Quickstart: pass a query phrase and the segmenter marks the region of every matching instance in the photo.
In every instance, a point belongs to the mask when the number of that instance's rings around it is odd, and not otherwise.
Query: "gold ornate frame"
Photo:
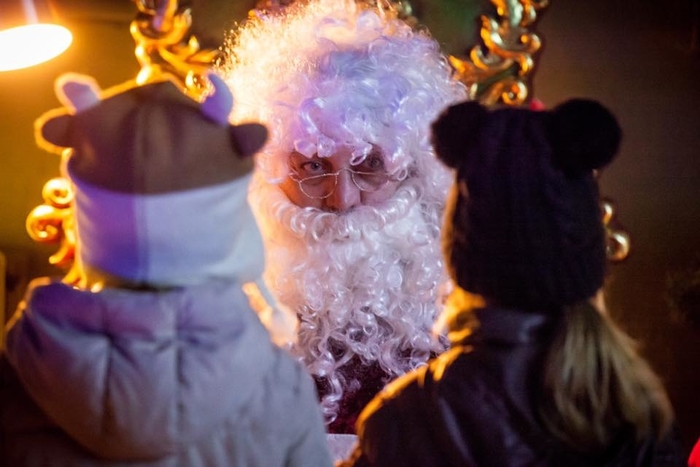
[[[467,58],[449,56],[450,62],[457,72],[459,79],[467,85],[472,98],[490,106],[500,102],[514,106],[522,105],[530,98],[531,80],[535,65],[535,58],[541,48],[542,42],[534,28],[539,12],[548,6],[550,0],[491,0],[496,8],[496,16],[481,15],[481,23],[480,36],[483,43],[475,45]]]

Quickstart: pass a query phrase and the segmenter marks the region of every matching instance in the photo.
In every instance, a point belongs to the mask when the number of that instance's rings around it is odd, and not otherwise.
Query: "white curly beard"
[[[256,176],[251,185],[250,201],[264,238],[267,260],[265,280],[277,300],[297,313],[300,320],[297,343],[292,350],[306,365],[312,375],[327,380],[332,390],[322,398],[322,407],[328,421],[333,421],[344,390],[356,390],[362,381],[348,381],[336,371],[357,355],[364,364],[378,363],[389,378],[400,375],[426,362],[430,355],[445,348],[430,333],[438,311],[442,288],[446,283],[439,238],[440,213],[427,208],[418,201],[418,190],[407,179],[390,200],[380,207],[362,206],[348,213],[338,214],[295,206],[278,187]]]

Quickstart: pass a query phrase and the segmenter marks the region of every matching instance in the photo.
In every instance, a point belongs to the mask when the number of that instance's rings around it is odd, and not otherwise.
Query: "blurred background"
[[[617,221],[630,234],[632,251],[624,261],[612,265],[607,290],[609,308],[626,330],[640,342],[643,352],[667,384],[686,446],[690,447],[700,435],[700,231],[700,2],[696,0],[553,0],[539,14],[534,29],[545,43],[537,59],[532,88],[534,97],[550,107],[571,97],[597,98],[615,112],[623,128],[624,138],[620,156],[601,176],[603,194],[615,201]],[[57,18],[73,31],[73,45],[59,57],[30,68],[0,72],[0,249],[6,260],[0,263],[0,311],[6,310],[4,320],[14,310],[30,278],[63,273],[47,262],[58,246],[35,243],[25,231],[26,217],[42,200],[43,183],[58,175],[59,156],[40,150],[34,143],[33,121],[47,110],[60,106],[53,90],[54,79],[67,70],[92,75],[104,89],[135,77],[139,70],[129,26],[138,11],[131,0],[52,0]],[[411,2],[416,15],[451,54],[463,54],[477,42],[480,13],[494,8],[490,2],[474,0],[420,0]],[[191,32],[208,48],[218,48],[224,36],[255,4],[254,0],[190,0],[194,21]]]

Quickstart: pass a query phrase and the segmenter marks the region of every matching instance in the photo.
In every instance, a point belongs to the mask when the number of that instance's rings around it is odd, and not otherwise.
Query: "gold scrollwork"
[[[603,198],[601,201],[601,207],[603,218],[603,223],[605,228],[607,240],[606,251],[608,260],[615,262],[619,262],[625,259],[629,255],[630,249],[630,239],[628,234],[617,224],[615,208],[614,202],[609,198]]]
[[[449,55],[449,61],[456,71],[458,77],[467,87],[470,93],[470,97],[487,105],[492,105],[501,102],[515,107],[529,100],[532,74],[534,67],[534,58],[541,48],[542,43],[539,37],[532,29],[537,19],[537,12],[548,6],[550,0],[490,0],[496,7],[496,17],[482,14],[480,35],[483,43],[472,47],[468,58]]]
[[[43,243],[60,243],[60,249],[48,259],[51,264],[63,268],[71,266],[74,258],[75,242],[71,204],[73,199],[73,192],[68,179],[58,177],[50,180],[43,186],[42,195],[45,203],[36,207],[28,215],[26,222],[26,230],[33,240]]]
[[[130,32],[136,43],[135,55],[141,66],[135,82],[142,84],[162,79],[165,74],[175,78],[183,92],[199,100],[208,90],[206,73],[220,54],[219,50],[201,49],[198,39],[189,33],[192,23],[191,7],[180,5],[177,0],[134,0],[139,12],[130,25]]]

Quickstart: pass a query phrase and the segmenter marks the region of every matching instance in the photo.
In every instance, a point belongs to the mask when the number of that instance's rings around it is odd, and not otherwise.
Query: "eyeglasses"
[[[301,178],[299,178],[299,173],[293,172],[289,175],[290,179],[296,182],[303,194],[312,199],[323,199],[327,198],[333,194],[337,186],[338,175],[343,171],[350,172],[352,181],[359,190],[370,193],[378,191],[391,181],[396,181],[390,175],[382,171],[372,172],[356,171],[350,168],[344,168],[332,173],[328,173]]]

